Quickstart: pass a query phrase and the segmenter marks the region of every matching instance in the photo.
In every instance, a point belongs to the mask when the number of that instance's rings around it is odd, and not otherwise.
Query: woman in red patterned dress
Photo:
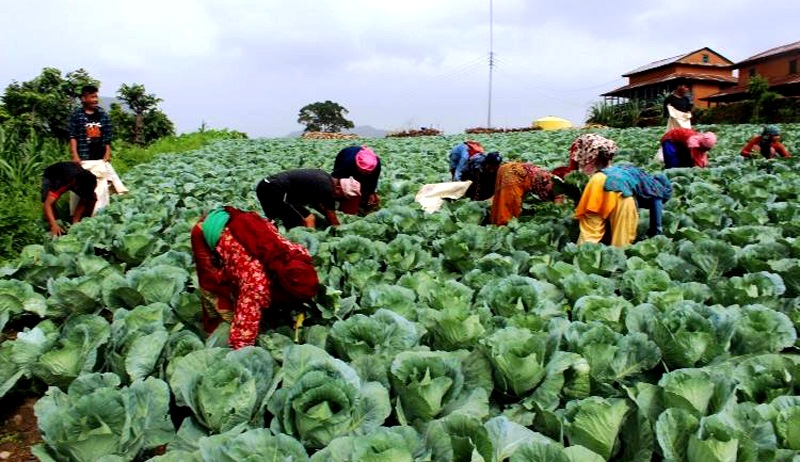
[[[231,330],[228,342],[235,349],[254,344],[258,334],[262,311],[274,305],[301,304],[312,299],[318,291],[318,277],[310,256],[305,248],[284,238],[272,223],[253,212],[245,212],[229,206],[212,211],[195,225],[191,232],[191,240],[203,302],[203,321],[206,332],[213,332],[221,321],[231,322]]]

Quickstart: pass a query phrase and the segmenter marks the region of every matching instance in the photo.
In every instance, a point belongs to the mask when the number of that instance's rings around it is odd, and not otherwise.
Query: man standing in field
[[[111,154],[112,127],[109,115],[99,106],[98,89],[95,85],[87,85],[81,88],[81,108],[76,109],[70,116],[68,126],[72,161],[95,175],[98,179],[96,191],[97,201],[94,209],[95,213],[109,204],[109,189],[108,182],[112,183],[115,191],[121,195],[129,190],[124,186],[110,164]],[[75,195],[71,193],[70,209],[73,214],[79,198]]]
[[[689,91],[689,86],[682,82],[670,95],[665,98],[664,105],[664,113],[668,120],[667,131],[677,128],[691,128],[691,122],[693,105],[688,95]]]

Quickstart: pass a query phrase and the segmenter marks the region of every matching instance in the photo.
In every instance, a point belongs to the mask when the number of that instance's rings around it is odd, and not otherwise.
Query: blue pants
[[[690,152],[684,147],[677,144],[669,140],[662,142],[662,150],[664,158],[665,168],[691,167],[694,165],[692,161]]]
[[[649,228],[647,233],[650,237],[663,234],[663,228],[662,224],[663,214],[663,204],[662,200],[657,198],[647,199],[637,198],[637,204],[638,206],[649,210],[650,222]]]

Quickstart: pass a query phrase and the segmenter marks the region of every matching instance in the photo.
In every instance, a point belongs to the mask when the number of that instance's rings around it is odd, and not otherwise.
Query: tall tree
[[[117,93],[118,97],[123,100],[134,114],[133,141],[137,144],[141,145],[145,144],[144,130],[145,118],[148,113],[157,110],[157,105],[164,100],[146,92],[144,85],[140,84],[122,84]]]
[[[142,122],[143,126],[141,136],[144,144],[146,145],[163,137],[175,134],[175,127],[164,112],[154,109],[145,113]],[[109,114],[113,126],[115,139],[122,140],[135,144],[135,128],[136,118],[132,111],[122,104],[112,103],[110,109]]]
[[[749,97],[753,103],[753,111],[750,122],[755,124],[768,121],[765,115],[765,109],[776,99],[781,96],[777,93],[770,91],[770,84],[767,78],[759,75],[755,75],[749,79],[747,92]]]
[[[347,109],[337,103],[327,100],[326,101],[309,104],[300,109],[298,119],[298,123],[306,125],[305,131],[320,131],[337,133],[344,129],[354,128],[353,122],[344,117],[348,113]]]
[[[100,82],[90,76],[86,70],[80,69],[70,72],[63,76],[60,70],[48,67],[43,69],[40,75],[28,81],[22,82],[13,81],[3,92],[2,101],[5,123],[8,128],[34,129],[40,135],[56,137],[64,140],[68,139],[67,124],[69,115],[77,103],[81,87],[89,84],[99,86]]]

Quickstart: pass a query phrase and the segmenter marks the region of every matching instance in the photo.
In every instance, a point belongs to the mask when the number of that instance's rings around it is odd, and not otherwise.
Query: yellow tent
[[[551,116],[543,117],[533,122],[533,127],[537,127],[546,130],[554,130],[566,128],[571,128],[572,126],[571,122],[565,119]]]

